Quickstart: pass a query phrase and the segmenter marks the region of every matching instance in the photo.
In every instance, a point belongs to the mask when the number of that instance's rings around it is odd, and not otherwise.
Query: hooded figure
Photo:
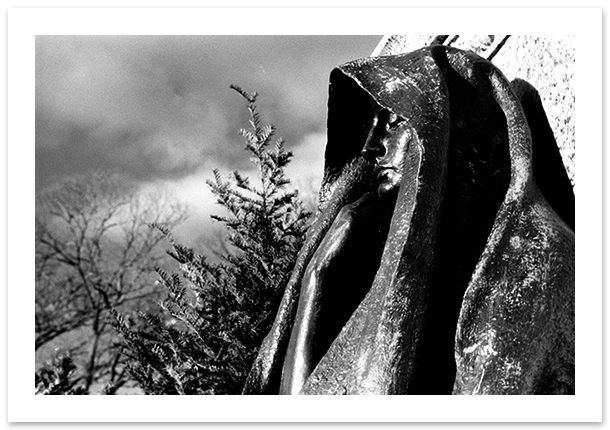
[[[523,80],[510,83],[491,63],[472,53],[437,45],[406,54],[363,59],[342,65],[331,72],[328,106],[328,138],[319,207],[284,294],[274,325],[265,339],[246,382],[246,394],[574,394],[574,194],[537,92]]]

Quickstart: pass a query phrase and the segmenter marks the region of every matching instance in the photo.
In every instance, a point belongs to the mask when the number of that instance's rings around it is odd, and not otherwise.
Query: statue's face
[[[372,125],[361,154],[367,159],[375,163],[375,173],[378,184],[378,194],[382,196],[397,191],[403,177],[403,164],[411,138],[411,132],[407,122],[403,118],[384,108],[379,107],[373,108]]]

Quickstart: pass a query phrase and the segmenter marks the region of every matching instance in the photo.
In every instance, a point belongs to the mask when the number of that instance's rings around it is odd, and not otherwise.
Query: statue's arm
[[[342,208],[309,262],[302,280],[301,289],[297,312],[284,365],[280,390],[280,394],[298,394],[305,381],[315,366],[313,353],[317,330],[324,330],[324,327],[319,327],[318,320],[320,310],[326,272],[336,259],[345,249],[349,239],[355,228],[358,218],[369,209],[372,199],[371,194],[367,194],[355,202],[347,205]]]

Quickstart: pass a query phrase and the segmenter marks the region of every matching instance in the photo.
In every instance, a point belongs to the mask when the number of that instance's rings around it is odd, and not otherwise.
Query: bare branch
[[[148,275],[167,255],[161,248],[163,236],[158,230],[151,227],[151,222],[173,228],[186,218],[186,207],[173,203],[167,194],[141,195],[135,186],[119,176],[100,172],[91,175],[72,177],[52,186],[36,197],[36,350],[40,349],[55,339],[70,332],[91,328],[92,332],[83,345],[74,344],[75,356],[87,358],[85,381],[88,387],[101,377],[123,378],[116,372],[122,365],[123,355],[112,353],[112,332],[106,321],[109,308],[133,306],[157,293],[155,284]]]

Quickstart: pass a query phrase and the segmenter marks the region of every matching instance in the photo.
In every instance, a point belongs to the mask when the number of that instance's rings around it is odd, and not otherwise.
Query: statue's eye
[[[389,117],[388,118],[387,125],[388,129],[393,129],[399,126],[404,120],[403,118],[399,116],[394,113],[390,113]]]

